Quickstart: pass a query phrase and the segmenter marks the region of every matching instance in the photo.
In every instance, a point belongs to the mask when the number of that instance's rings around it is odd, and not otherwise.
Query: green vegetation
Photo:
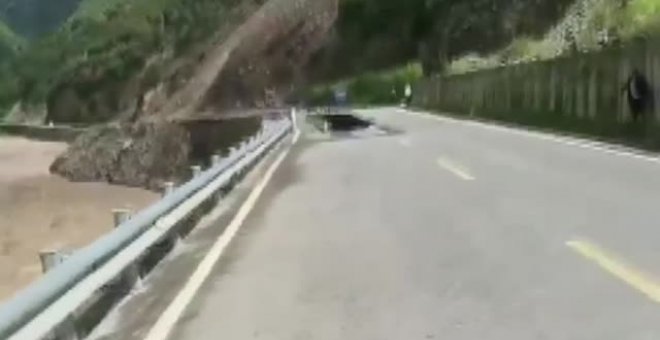
[[[634,36],[652,34],[652,35],[660,32],[660,0],[631,0],[628,5],[625,12],[625,22],[621,22],[622,26],[621,29],[626,36]]]
[[[0,68],[0,108],[6,111],[16,102],[22,101],[27,105],[36,105],[44,103],[64,89],[72,90],[83,103],[102,93],[107,104],[106,115],[116,115],[120,109],[119,104],[124,85],[136,77],[149,65],[151,75],[140,86],[145,90],[157,82],[161,74],[160,70],[173,60],[190,50],[194,44],[208,40],[217,30],[230,7],[235,5],[240,0],[198,0],[193,3],[185,0],[85,0],[66,23],[56,32],[31,44],[21,55]],[[75,119],[92,121],[112,118],[100,113],[101,109],[91,108],[86,116]],[[157,55],[158,63],[150,62]]]
[[[660,0],[578,0],[568,12],[565,18],[541,37],[535,37],[526,35],[518,36],[505,47],[496,52],[484,55],[472,54],[464,55],[452,61],[448,69],[448,73],[457,74],[495,67],[512,63],[551,59],[565,53],[573,53],[577,51],[588,51],[597,50],[607,45],[623,43],[639,38],[646,38],[660,34]]]
[[[340,4],[339,17],[336,27],[337,36],[315,58],[311,68],[314,72],[314,80],[326,82],[341,78],[350,77],[362,72],[373,72],[419,61],[426,76],[443,72],[448,61],[469,53],[488,54],[503,48],[517,36],[527,35],[536,37],[551,28],[563,15],[567,7],[577,0],[419,0],[342,0]]]
[[[9,48],[15,52],[21,48],[25,45],[25,40],[19,36],[13,31],[4,23],[0,21],[0,44]]]

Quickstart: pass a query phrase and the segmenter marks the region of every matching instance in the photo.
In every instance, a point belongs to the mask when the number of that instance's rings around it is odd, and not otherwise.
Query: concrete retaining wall
[[[415,88],[415,104],[424,108],[533,125],[550,127],[623,139],[634,142],[655,143],[649,130],[654,130],[660,118],[660,105],[656,105],[647,113],[647,118],[643,124],[632,124],[626,96],[622,90],[633,69],[639,69],[653,86],[654,102],[660,104],[660,44],[656,40],[635,42],[624,47],[612,48],[599,52],[559,58],[554,60],[522,64],[460,75],[422,80]]]

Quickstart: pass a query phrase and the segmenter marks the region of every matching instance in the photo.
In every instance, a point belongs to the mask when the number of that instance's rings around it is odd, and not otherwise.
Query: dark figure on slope
[[[644,115],[651,107],[652,102],[651,99],[651,87],[644,75],[635,68],[624,86],[623,91],[627,93],[628,104],[629,106],[633,121],[636,122],[642,119]]]

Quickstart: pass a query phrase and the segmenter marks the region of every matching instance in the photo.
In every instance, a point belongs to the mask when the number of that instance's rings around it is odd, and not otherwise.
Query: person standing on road
[[[405,90],[404,94],[405,96],[405,106],[410,106],[412,102],[412,86],[408,83],[407,85],[406,83]]]
[[[650,84],[639,70],[634,69],[631,75],[624,86],[623,91],[626,92],[629,107],[633,122],[636,122],[642,119],[644,115],[651,106],[651,97]]]

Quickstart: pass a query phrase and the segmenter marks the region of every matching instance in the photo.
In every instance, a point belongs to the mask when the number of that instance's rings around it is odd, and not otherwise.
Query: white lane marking
[[[225,231],[216,241],[210,250],[172,302],[162,314],[144,339],[147,340],[164,340],[168,338],[178,321],[202,285],[211,273],[215,265],[222,255],[229,244],[235,236],[251,211],[275,172],[288,154],[290,149],[284,150],[268,169],[263,178],[251,192],[245,202],[242,204],[237,213]],[[293,144],[299,139],[299,133],[296,129],[294,133]]]
[[[452,173],[458,177],[464,180],[469,181],[474,181],[475,177],[470,174],[467,169],[447,159],[440,157],[436,161],[439,166],[444,169]]]
[[[495,131],[505,132],[538,139],[560,143],[571,146],[598,151],[619,156],[624,156],[653,163],[660,164],[660,157],[644,155],[622,146],[572,137],[555,135],[548,133],[527,130],[475,121],[459,119],[425,112],[397,109],[398,111],[423,118],[428,119],[465,125],[466,126],[474,126]]]

